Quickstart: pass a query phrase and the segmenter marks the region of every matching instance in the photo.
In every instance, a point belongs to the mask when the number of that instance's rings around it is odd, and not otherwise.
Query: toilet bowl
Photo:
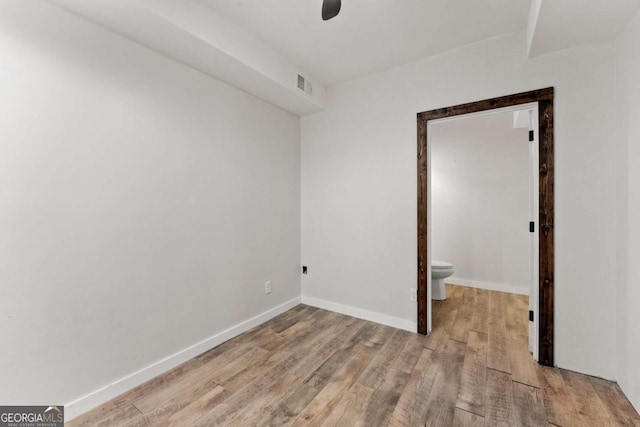
[[[454,271],[454,266],[449,263],[441,261],[432,260],[431,264],[432,294],[432,300],[446,300],[446,292],[444,279],[453,275]]]

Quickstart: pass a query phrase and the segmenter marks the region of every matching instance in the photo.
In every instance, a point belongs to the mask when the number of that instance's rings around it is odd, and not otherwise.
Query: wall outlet
[[[264,283],[265,294],[270,294],[272,291],[272,282],[269,280]]]
[[[415,288],[410,288],[410,300],[414,302],[417,302],[417,289]]]

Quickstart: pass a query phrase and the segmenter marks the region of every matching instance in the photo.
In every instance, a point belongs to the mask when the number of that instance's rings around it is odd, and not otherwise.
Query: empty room
[[[640,426],[640,228],[633,223],[640,211],[640,0],[0,0],[0,426]]]

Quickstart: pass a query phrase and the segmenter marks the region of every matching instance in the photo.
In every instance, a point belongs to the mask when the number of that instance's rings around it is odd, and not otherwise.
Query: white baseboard
[[[65,404],[65,421],[69,421],[74,418],[153,378],[191,359],[196,356],[217,346],[279,315],[301,303],[301,298],[297,297],[276,307],[238,324],[154,363],[144,368],[119,379],[108,385],[92,392],[72,402]]]
[[[301,299],[302,303],[308,305],[319,308],[362,319],[404,330],[412,332],[417,332],[417,323],[409,320],[386,315],[379,313],[366,310],[355,307],[320,299],[306,296],[302,296]]]
[[[498,284],[494,283],[477,281],[453,277],[445,278],[445,283],[455,285],[459,285],[496,291],[505,292],[523,295],[529,295],[530,291],[528,287],[524,287],[505,284]]]
[[[627,387],[627,381],[617,381],[620,388],[625,395],[636,411],[640,413],[640,395],[636,394],[635,396],[633,393],[634,390],[630,387]]]

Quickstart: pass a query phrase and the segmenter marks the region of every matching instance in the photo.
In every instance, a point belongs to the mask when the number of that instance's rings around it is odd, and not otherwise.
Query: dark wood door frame
[[[539,305],[538,310],[539,346],[538,363],[549,366],[554,366],[554,115],[553,110],[554,88],[543,89],[474,102],[423,112],[417,114],[418,172],[418,333],[427,334],[427,325],[429,302],[427,298],[428,270],[427,266],[428,254],[428,185],[427,130],[429,121],[439,119],[529,103],[538,102],[539,122],[539,281]]]

